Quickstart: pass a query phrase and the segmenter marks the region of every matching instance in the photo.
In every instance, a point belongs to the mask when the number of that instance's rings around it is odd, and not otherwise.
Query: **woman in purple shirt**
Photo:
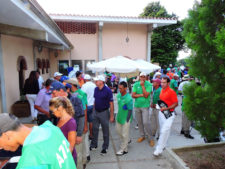
[[[77,127],[75,119],[73,118],[74,114],[74,110],[70,100],[65,97],[55,97],[50,100],[49,105],[50,109],[57,118],[59,118],[57,125],[60,128],[64,135],[66,137],[70,144],[70,150],[73,156],[75,162],[77,165],[77,156],[75,148],[76,134],[76,129]]]

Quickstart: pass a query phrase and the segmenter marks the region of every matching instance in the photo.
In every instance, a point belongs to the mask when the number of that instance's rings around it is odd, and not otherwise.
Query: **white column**
[[[102,31],[104,23],[103,22],[99,22],[98,37],[98,61],[102,61],[103,57],[102,56],[103,51],[102,53]]]
[[[157,24],[149,24],[147,30],[148,30],[147,35],[147,61],[150,62],[151,62],[151,38],[153,31],[153,29],[157,27]]]
[[[0,111],[5,112],[7,112],[7,108],[6,97],[5,82],[4,68],[3,61],[2,45],[1,38],[1,34],[0,36],[0,82],[1,94],[0,98],[1,96],[2,106],[2,110]]]

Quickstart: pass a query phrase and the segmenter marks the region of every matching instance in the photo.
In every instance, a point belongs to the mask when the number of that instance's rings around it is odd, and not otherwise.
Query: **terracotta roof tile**
[[[51,16],[71,16],[82,17],[86,18],[84,17],[91,17],[106,18],[121,19],[150,19],[165,20],[177,20],[177,18],[173,18],[157,17],[159,18],[155,17],[146,17],[136,16],[138,17],[132,16],[115,16],[107,15],[109,16],[105,15],[86,15],[70,14],[63,14],[55,13],[53,14],[48,14]]]

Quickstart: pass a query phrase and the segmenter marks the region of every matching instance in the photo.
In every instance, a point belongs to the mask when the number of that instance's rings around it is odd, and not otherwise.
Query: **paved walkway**
[[[119,137],[115,130],[115,125],[113,124],[110,125],[110,144],[109,149],[107,155],[103,156],[100,155],[101,147],[103,142],[102,137],[102,131],[99,132],[99,142],[98,149],[90,153],[91,159],[87,166],[87,169],[172,169],[171,165],[167,160],[163,153],[158,159],[152,156],[154,148],[150,147],[148,142],[146,140],[141,143],[136,142],[139,136],[139,131],[135,129],[135,121],[133,121],[130,130],[130,137],[132,142],[129,146],[128,154],[119,157],[115,155],[119,148],[119,142],[120,144]],[[188,139],[181,135],[180,136],[181,124],[181,109],[180,105],[176,110],[177,111],[177,115],[174,121],[169,139],[167,147],[180,147],[190,145],[202,144],[204,141],[196,130],[192,129],[191,133],[194,137],[194,139]]]
[[[119,157],[115,155],[119,148],[120,141],[118,136],[115,130],[115,124],[110,124],[110,144],[108,152],[104,157],[100,155],[101,148],[103,141],[102,136],[102,132],[100,129],[99,136],[99,142],[98,149],[94,151],[90,152],[91,160],[87,165],[87,169],[173,169],[163,153],[160,158],[156,158],[152,155],[155,148],[150,147],[148,142],[146,140],[141,143],[136,142],[139,136],[139,131],[135,129],[136,122],[133,121],[130,128],[130,137],[133,142],[129,145],[128,154]],[[180,147],[184,146],[200,144],[204,143],[204,142],[199,133],[194,129],[192,129],[191,134],[194,138],[194,140],[185,138],[183,135],[180,135],[181,125],[181,108],[180,104],[181,102],[181,98],[179,95],[179,107],[176,108],[177,115],[173,123],[171,133],[168,142],[167,147]],[[26,118],[19,118],[22,122],[26,123],[31,121],[30,117]]]

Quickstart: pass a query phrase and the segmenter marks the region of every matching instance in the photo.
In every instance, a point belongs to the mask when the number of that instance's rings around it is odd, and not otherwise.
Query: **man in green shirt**
[[[173,78],[170,83],[170,88],[174,90],[178,96],[178,84],[177,79],[178,81],[179,77],[176,73],[175,75],[174,73]]]
[[[153,101],[151,105],[152,111],[150,119],[151,123],[150,121],[151,127],[152,135],[155,135],[157,131],[158,134],[157,137],[158,139],[159,137],[160,130],[159,125],[159,121],[158,117],[159,111],[160,110],[156,109],[156,105],[159,99],[159,96],[161,92],[161,86],[160,88],[161,82],[161,80],[159,79],[154,79],[152,80],[153,84],[153,89],[154,87],[153,96]]]
[[[149,112],[150,102],[150,95],[152,91],[152,84],[148,81],[146,79],[147,74],[143,72],[141,73],[140,74],[140,81],[135,82],[134,86],[133,87],[133,91],[132,96],[135,100],[134,109],[135,107],[135,115],[138,122],[138,126],[141,137],[137,140],[138,143],[143,142],[141,141],[145,140],[145,132],[146,132],[150,142],[150,146],[154,146],[154,144],[152,144],[153,137],[150,130]]]
[[[75,163],[73,159],[72,155],[69,149],[69,144],[67,140],[62,133],[59,128],[55,126],[49,121],[47,121],[42,125],[31,128],[29,128],[21,124],[15,117],[5,113],[0,114],[0,148],[9,151],[16,151],[19,146],[23,145],[22,151],[22,155],[20,159],[16,169],[76,169]]]
[[[128,149],[129,133],[130,123],[132,119],[133,100],[130,94],[128,93],[127,92],[127,83],[123,81],[119,83],[119,89],[120,93],[117,94],[118,106],[118,113],[116,117],[116,129],[121,139],[121,141],[120,150],[115,154],[119,156],[120,156],[128,153]]]

